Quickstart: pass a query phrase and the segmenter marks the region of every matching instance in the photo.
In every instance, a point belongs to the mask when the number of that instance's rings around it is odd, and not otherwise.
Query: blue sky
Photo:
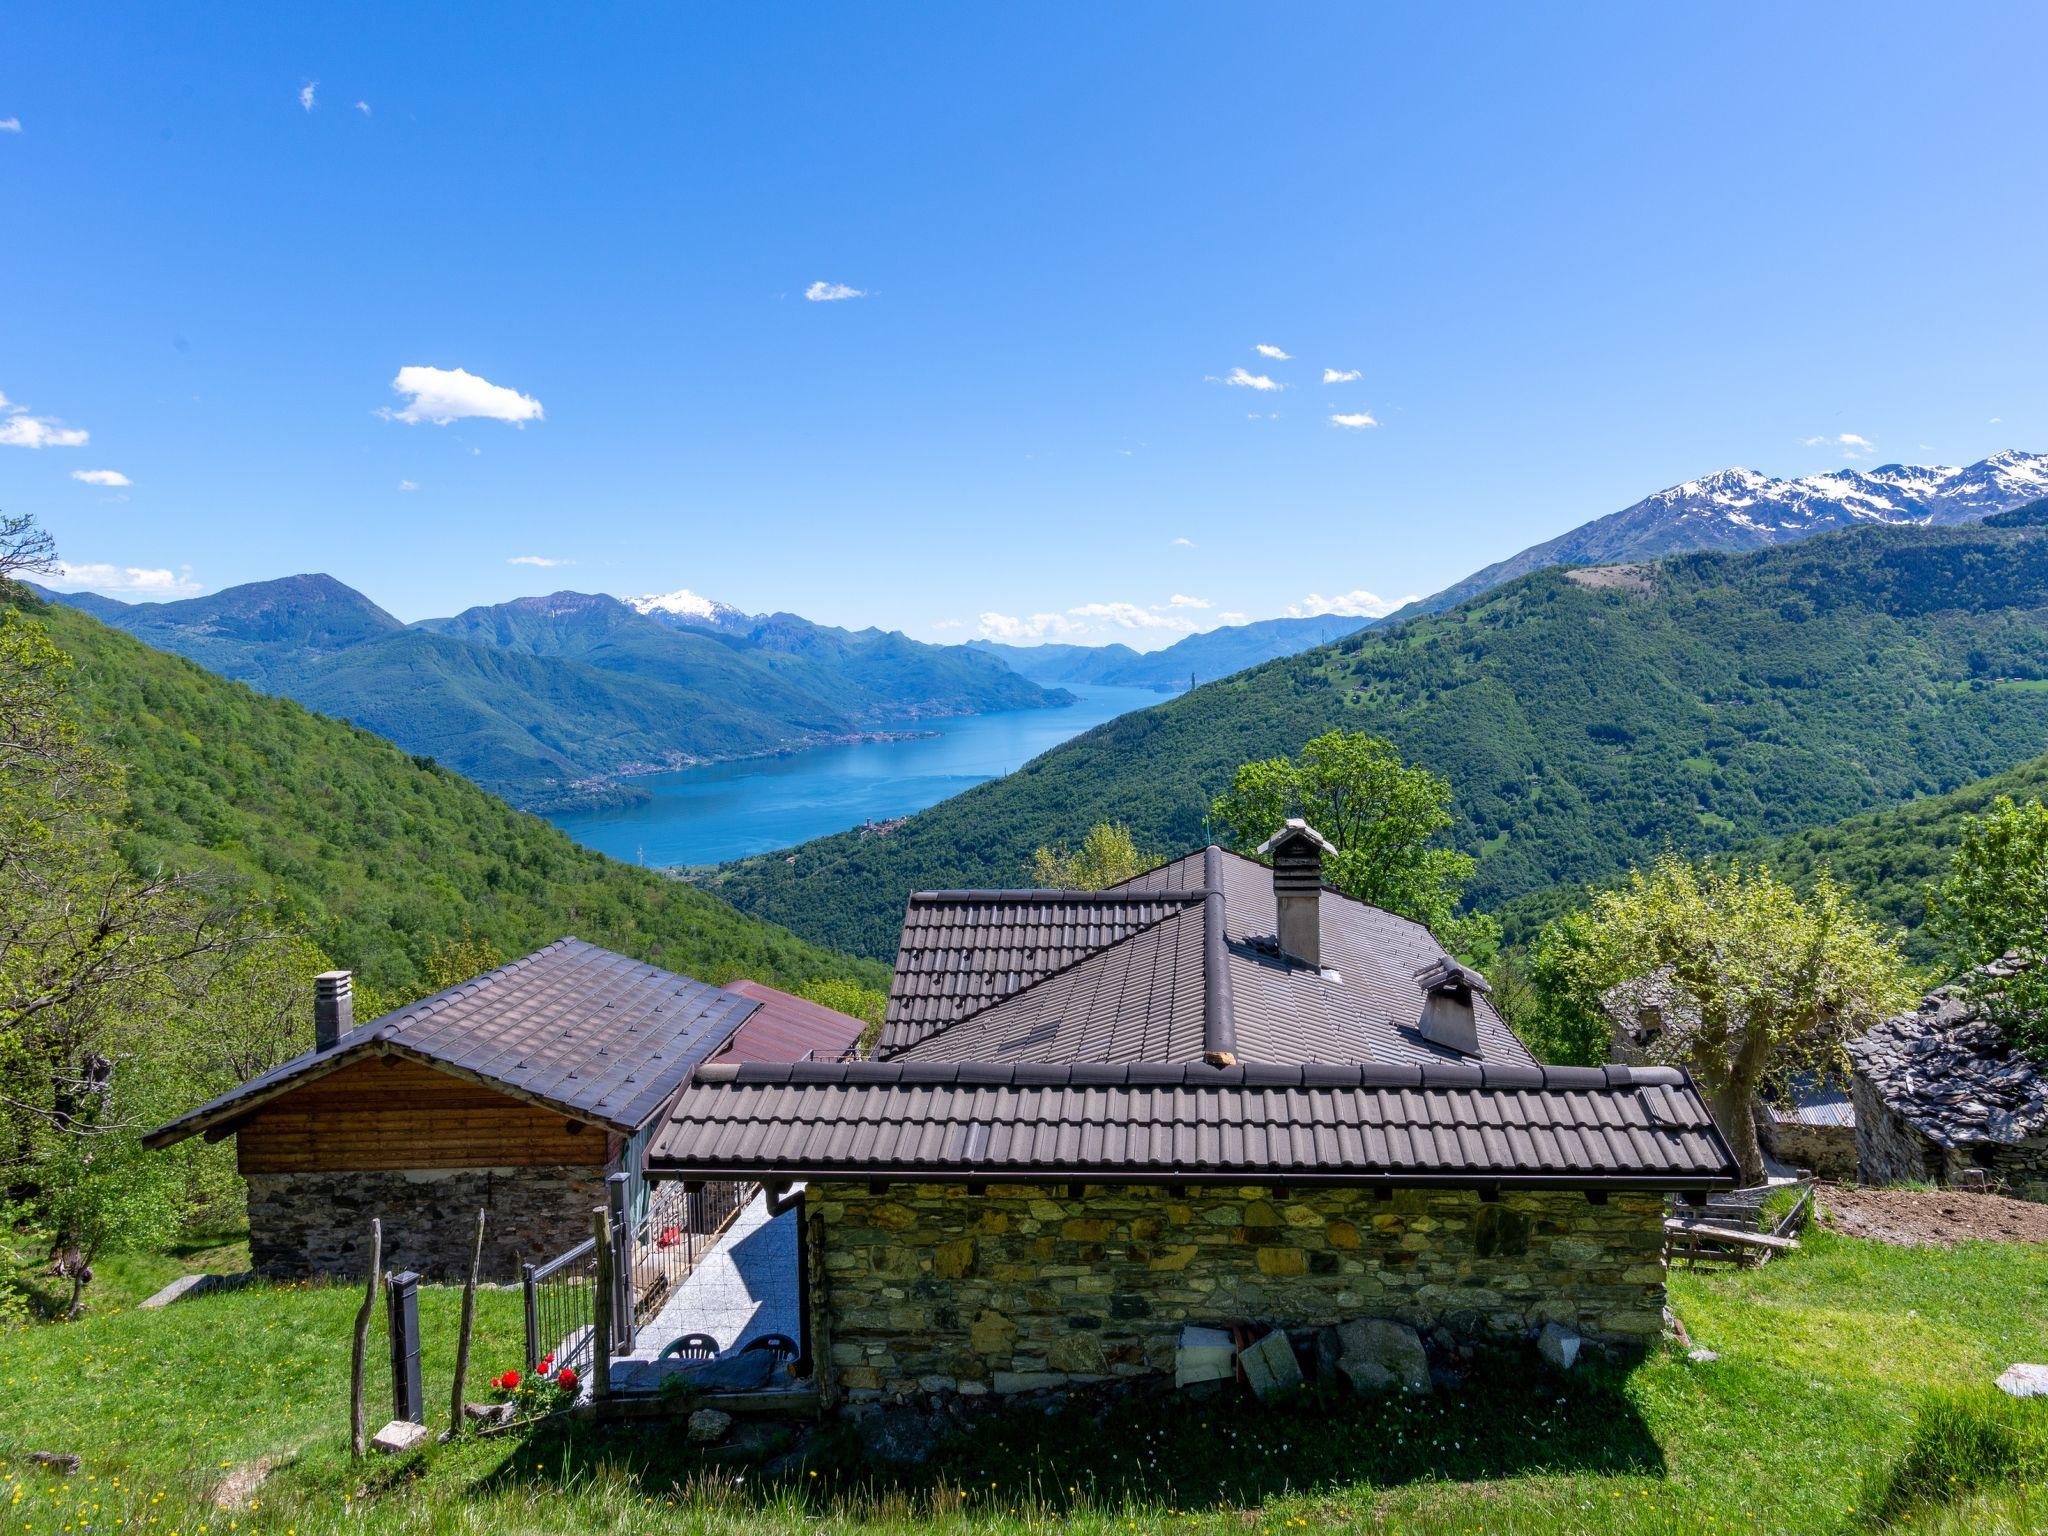
[[[1731,463],[1791,475],[1839,465],[1845,432],[1872,443],[1872,460],[1967,462],[2002,448],[2048,449],[2047,150],[2036,101],[2048,16],[2040,7],[1342,7],[1124,4],[1080,7],[16,7],[1,52],[0,509],[34,512],[101,589],[202,590],[304,570],[329,570],[408,620],[559,586],[633,594],[686,586],[740,605],[945,639],[989,631],[1158,644],[1219,618],[1416,594],[1666,485]]]

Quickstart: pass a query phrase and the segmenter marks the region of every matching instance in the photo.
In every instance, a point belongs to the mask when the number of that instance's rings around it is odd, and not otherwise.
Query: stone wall
[[[1078,1200],[1061,1188],[995,1185],[972,1195],[962,1185],[894,1184],[878,1195],[862,1184],[812,1184],[805,1199],[812,1277],[813,1349],[829,1400],[855,1403],[934,1392],[1007,1392],[1171,1371],[1180,1326],[1257,1320],[1302,1329],[1370,1315],[1447,1328],[1464,1337],[1525,1338],[1553,1320],[1615,1347],[1644,1347],[1660,1334],[1665,1291],[1661,1196],[1617,1193],[1599,1205],[1576,1193],[1505,1194],[1492,1205],[1470,1192],[1399,1191],[1222,1189],[1181,1194],[1147,1187],[1092,1187]]]
[[[296,1277],[320,1275],[357,1280],[365,1279],[370,1219],[383,1220],[383,1265],[388,1271],[416,1270],[430,1279],[458,1279],[466,1274],[478,1209],[488,1211],[482,1277],[496,1282],[517,1279],[520,1263],[549,1259],[591,1236],[591,1208],[605,1202],[604,1169],[592,1167],[533,1167],[389,1172],[253,1174],[247,1178],[252,1264],[266,1273]]]
[[[1963,1148],[1946,1148],[1918,1130],[1888,1106],[1870,1080],[1859,1072],[1852,1083],[1857,1119],[1856,1142],[1859,1179],[1868,1184],[1888,1184],[1915,1180],[1955,1185],[1967,1171],[1980,1169],[2014,1196],[2048,1203],[2048,1137],[2032,1137],[2015,1143],[1979,1142]]]
[[[1839,1181],[1855,1181],[1860,1160],[1854,1127],[1776,1120],[1759,1106],[1755,1119],[1761,1146],[1781,1163],[1813,1171],[1818,1177]]]

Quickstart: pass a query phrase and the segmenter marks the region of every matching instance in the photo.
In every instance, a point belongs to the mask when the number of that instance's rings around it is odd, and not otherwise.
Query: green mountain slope
[[[1098,818],[1128,821],[1144,846],[1173,851],[1201,840],[1205,806],[1240,761],[1297,748],[1316,733],[1338,727],[1380,732],[1452,782],[1461,819],[1457,840],[1479,859],[1471,899],[1485,907],[1553,885],[1597,879],[1662,848],[1723,849],[1961,785],[2037,755],[2048,742],[2048,530],[2010,514],[1983,526],[1854,530],[1748,556],[1689,555],[1651,566],[1535,572],[1442,615],[1424,616],[1240,674],[1095,729],[1017,771],[918,815],[888,836],[844,835],[722,870],[713,886],[740,906],[837,946],[880,956],[892,944],[905,893],[916,886],[1014,883],[1037,843],[1073,838]]]
[[[640,770],[818,744],[919,716],[1069,703],[982,655],[870,631],[855,636],[784,615],[751,623],[774,630],[766,640],[657,623],[614,598],[572,593],[520,600],[408,628],[356,591],[325,575],[299,575],[170,603],[120,604],[89,594],[43,594],[221,674],[363,725],[407,749],[439,760],[513,802],[535,808],[634,791],[586,781]]]
[[[1797,883],[1807,880],[1823,863],[1879,917],[1908,930],[1907,949],[1918,960],[1932,960],[1934,948],[1923,931],[1925,889],[1945,877],[1967,820],[1983,813],[2001,794],[2017,801],[2048,800],[2048,755],[1950,792],[1770,840],[1751,850]]]
[[[418,993],[431,944],[470,928],[511,956],[570,933],[713,982],[744,974],[775,983],[838,975],[881,984],[882,969],[819,949],[694,889],[583,850],[539,819],[516,812],[458,776],[420,762],[373,734],[217,676],[188,661],[153,649],[71,608],[47,604],[34,612],[75,663],[74,693],[92,731],[124,767],[132,808],[125,842],[137,865],[207,868],[260,890],[333,956],[388,994]]]

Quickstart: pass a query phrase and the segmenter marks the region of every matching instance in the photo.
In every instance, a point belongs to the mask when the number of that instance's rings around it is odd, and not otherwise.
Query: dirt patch
[[[1618,589],[1645,595],[1654,589],[1649,567],[1640,563],[1580,568],[1566,571],[1566,577],[1575,584],[1591,589]]]
[[[212,1500],[215,1507],[222,1510],[240,1511],[248,1507],[252,1498],[268,1478],[275,1464],[273,1458],[264,1457],[233,1469],[215,1488]]]
[[[1817,1193],[1825,1226],[1851,1235],[1904,1245],[1938,1245],[1967,1240],[2027,1241],[2048,1242],[2048,1205],[1996,1195],[1942,1190],[1927,1191],[1823,1185]]]

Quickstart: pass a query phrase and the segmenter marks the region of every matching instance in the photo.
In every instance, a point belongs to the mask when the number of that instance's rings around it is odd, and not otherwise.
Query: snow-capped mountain
[[[668,593],[626,597],[622,600],[640,614],[674,625],[719,629],[734,628],[746,623],[748,616],[735,607],[682,588]]]
[[[1792,479],[1777,479],[1746,468],[1730,468],[1676,485],[1488,567],[1399,614],[1442,611],[1475,594],[1547,565],[1624,563],[1701,550],[1748,551],[1860,524],[1951,524],[1971,521],[2048,496],[2048,456],[2008,450],[1966,467],[1890,464],[1866,470],[1844,469]]]

